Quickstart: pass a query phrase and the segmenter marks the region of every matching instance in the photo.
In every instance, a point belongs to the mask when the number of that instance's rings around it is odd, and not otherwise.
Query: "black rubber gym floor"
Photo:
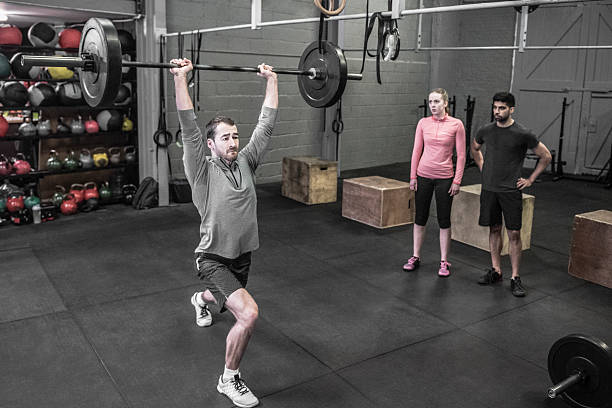
[[[255,254],[248,288],[260,306],[260,318],[240,370],[263,407],[565,407],[565,402],[545,398],[548,387],[547,356],[552,343],[571,332],[598,336],[612,346],[612,290],[571,277],[567,272],[573,215],[599,209],[612,210],[612,192],[597,184],[566,180],[553,182],[545,175],[529,192],[536,196],[531,249],[523,253],[521,274],[529,296],[515,299],[509,291],[509,258],[502,259],[507,280],[495,287],[480,287],[475,281],[489,264],[489,253],[453,241],[451,252],[452,276],[446,280],[437,277],[439,254],[436,218],[430,218],[420,269],[408,274],[400,268],[412,251],[412,225],[380,230],[341,217],[341,197],[336,203],[308,206],[280,196],[280,183],[258,186],[261,247]],[[234,320],[231,315],[214,313],[213,327],[197,328],[189,296],[200,287],[192,268],[192,252],[198,240],[199,217],[191,204],[140,211],[118,205],[92,213],[65,217],[44,225],[0,228],[0,408],[164,407],[231,407],[229,400],[216,392],[216,381],[223,367],[225,337]],[[342,173],[343,178],[373,174],[405,181],[410,171],[407,163]],[[478,173],[470,167],[463,184],[478,183]]]

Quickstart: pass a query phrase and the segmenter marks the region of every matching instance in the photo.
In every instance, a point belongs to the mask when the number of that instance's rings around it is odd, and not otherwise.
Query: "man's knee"
[[[237,320],[242,324],[249,327],[253,326],[258,318],[259,313],[258,306],[254,300],[247,291],[243,289],[240,289],[234,293],[227,299],[226,305],[234,315]]]
[[[509,241],[512,243],[519,243],[521,240],[520,230],[507,230],[508,234]]]

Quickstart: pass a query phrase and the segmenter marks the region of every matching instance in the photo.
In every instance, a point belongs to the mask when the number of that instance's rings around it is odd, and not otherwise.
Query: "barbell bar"
[[[121,66],[140,68],[174,68],[179,66],[169,63],[126,61],[121,60],[122,51],[116,28],[109,19],[91,18],[85,24],[81,37],[78,57],[66,57],[31,55],[22,55],[20,63],[24,66],[49,66],[73,68],[78,70],[82,90],[87,104],[93,107],[112,104],[121,83]],[[274,68],[273,71],[278,74],[297,75],[300,93],[307,103],[314,107],[327,107],[336,103],[342,96],[347,80],[362,80],[362,74],[348,74],[346,60],[342,49],[327,41],[322,41],[322,48],[317,41],[307,46],[300,59],[298,69]],[[259,68],[251,67],[194,64],[194,70],[204,70],[246,72],[259,72]]]

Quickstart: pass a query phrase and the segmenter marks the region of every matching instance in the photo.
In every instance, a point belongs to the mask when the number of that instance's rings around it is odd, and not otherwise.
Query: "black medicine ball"
[[[56,92],[61,105],[73,106],[80,105],[85,105],[85,103],[80,85],[78,82],[68,82],[59,84],[56,88]]]
[[[34,66],[25,66],[21,64],[21,57],[24,53],[17,53],[13,55],[10,61],[11,68],[13,73],[16,78],[20,78],[27,79],[25,78],[35,79],[39,76],[42,71],[42,67]]]
[[[0,79],[5,79],[9,77],[11,73],[11,66],[8,59],[5,55],[0,53]]]
[[[58,104],[57,96],[53,87],[49,84],[40,82],[33,85],[28,89],[29,97],[30,102],[32,106],[53,106]]]
[[[134,50],[136,46],[135,41],[133,37],[129,32],[125,30],[119,29],[117,32],[121,46],[122,53],[129,51]]]
[[[57,44],[58,40],[58,35],[56,31],[50,25],[45,23],[40,22],[31,26],[28,31],[28,38],[33,45],[37,47],[53,47]]]
[[[0,102],[5,106],[25,106],[28,101],[28,91],[22,83],[15,81],[6,81],[0,89]]]
[[[116,131],[121,130],[123,119],[121,113],[115,110],[103,110],[97,115],[96,120],[98,123],[101,130],[106,131]]]
[[[131,92],[129,87],[124,84],[121,84],[118,90],[117,95],[114,101],[116,105],[125,105],[129,103],[131,99]]]

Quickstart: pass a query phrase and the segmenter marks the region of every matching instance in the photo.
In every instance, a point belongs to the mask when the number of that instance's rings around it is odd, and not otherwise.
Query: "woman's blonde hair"
[[[448,104],[449,100],[448,94],[446,90],[442,88],[436,88],[429,92],[432,93],[437,93],[441,95],[443,100],[447,103],[446,104],[445,110],[448,115],[450,113],[449,106]]]

